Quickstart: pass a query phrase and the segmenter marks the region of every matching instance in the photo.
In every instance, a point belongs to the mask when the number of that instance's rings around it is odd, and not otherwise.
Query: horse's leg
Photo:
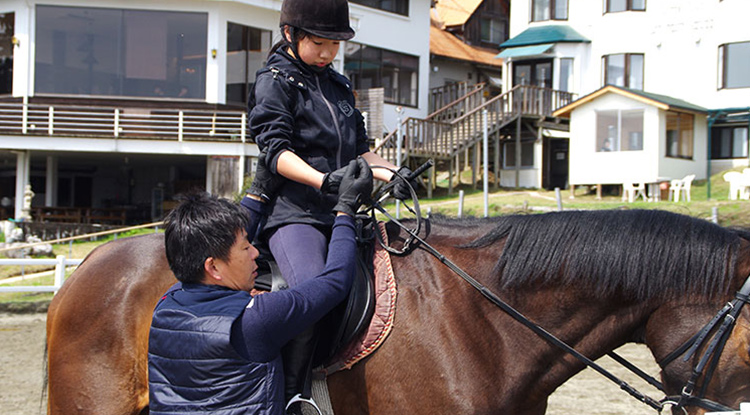
[[[94,250],[50,303],[47,325],[49,388],[48,413],[52,415],[85,414],[134,415],[139,413],[148,405],[147,364],[148,332],[153,309],[160,296],[175,280],[168,268],[164,254],[162,235],[129,238],[106,244]]]

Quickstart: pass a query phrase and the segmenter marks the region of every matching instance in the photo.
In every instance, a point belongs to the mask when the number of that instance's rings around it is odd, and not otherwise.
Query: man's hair
[[[182,196],[180,204],[166,216],[165,239],[166,255],[170,268],[180,282],[195,283],[202,282],[204,275],[204,261],[210,257],[223,260],[228,260],[230,250],[236,240],[237,234],[246,228],[248,221],[248,214],[244,208],[225,199],[218,198],[207,193],[203,192]]]

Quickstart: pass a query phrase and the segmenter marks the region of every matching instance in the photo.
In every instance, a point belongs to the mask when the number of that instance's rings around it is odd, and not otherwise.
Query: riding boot
[[[287,343],[282,350],[282,354],[284,367],[285,387],[285,401],[288,402],[297,395],[301,395],[301,397],[307,399],[311,398],[311,383],[312,375],[313,357],[317,340],[315,333],[314,327],[311,327]],[[290,413],[298,413],[298,411],[293,411]]]

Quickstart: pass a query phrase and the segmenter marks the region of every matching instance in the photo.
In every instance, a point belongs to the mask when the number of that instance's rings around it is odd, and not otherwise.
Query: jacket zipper
[[[335,112],[331,104],[327,99],[323,93],[318,76],[315,76],[317,86],[318,90],[330,113],[332,117],[332,120],[338,136],[338,146],[336,158],[336,169],[340,169],[342,167],[341,162],[341,154],[343,143],[343,139],[340,128],[339,124],[338,124]]]

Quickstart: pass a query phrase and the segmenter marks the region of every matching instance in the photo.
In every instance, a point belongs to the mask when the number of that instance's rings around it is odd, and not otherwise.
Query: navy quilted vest
[[[168,414],[213,414],[217,415],[256,414],[283,414],[283,370],[280,356],[268,363],[251,362],[239,355],[230,343],[230,335],[233,322],[239,317],[251,299],[248,293],[211,285],[185,284],[183,288],[178,284],[166,294],[155,309],[150,333],[148,358],[149,364],[149,407],[151,415]]]

